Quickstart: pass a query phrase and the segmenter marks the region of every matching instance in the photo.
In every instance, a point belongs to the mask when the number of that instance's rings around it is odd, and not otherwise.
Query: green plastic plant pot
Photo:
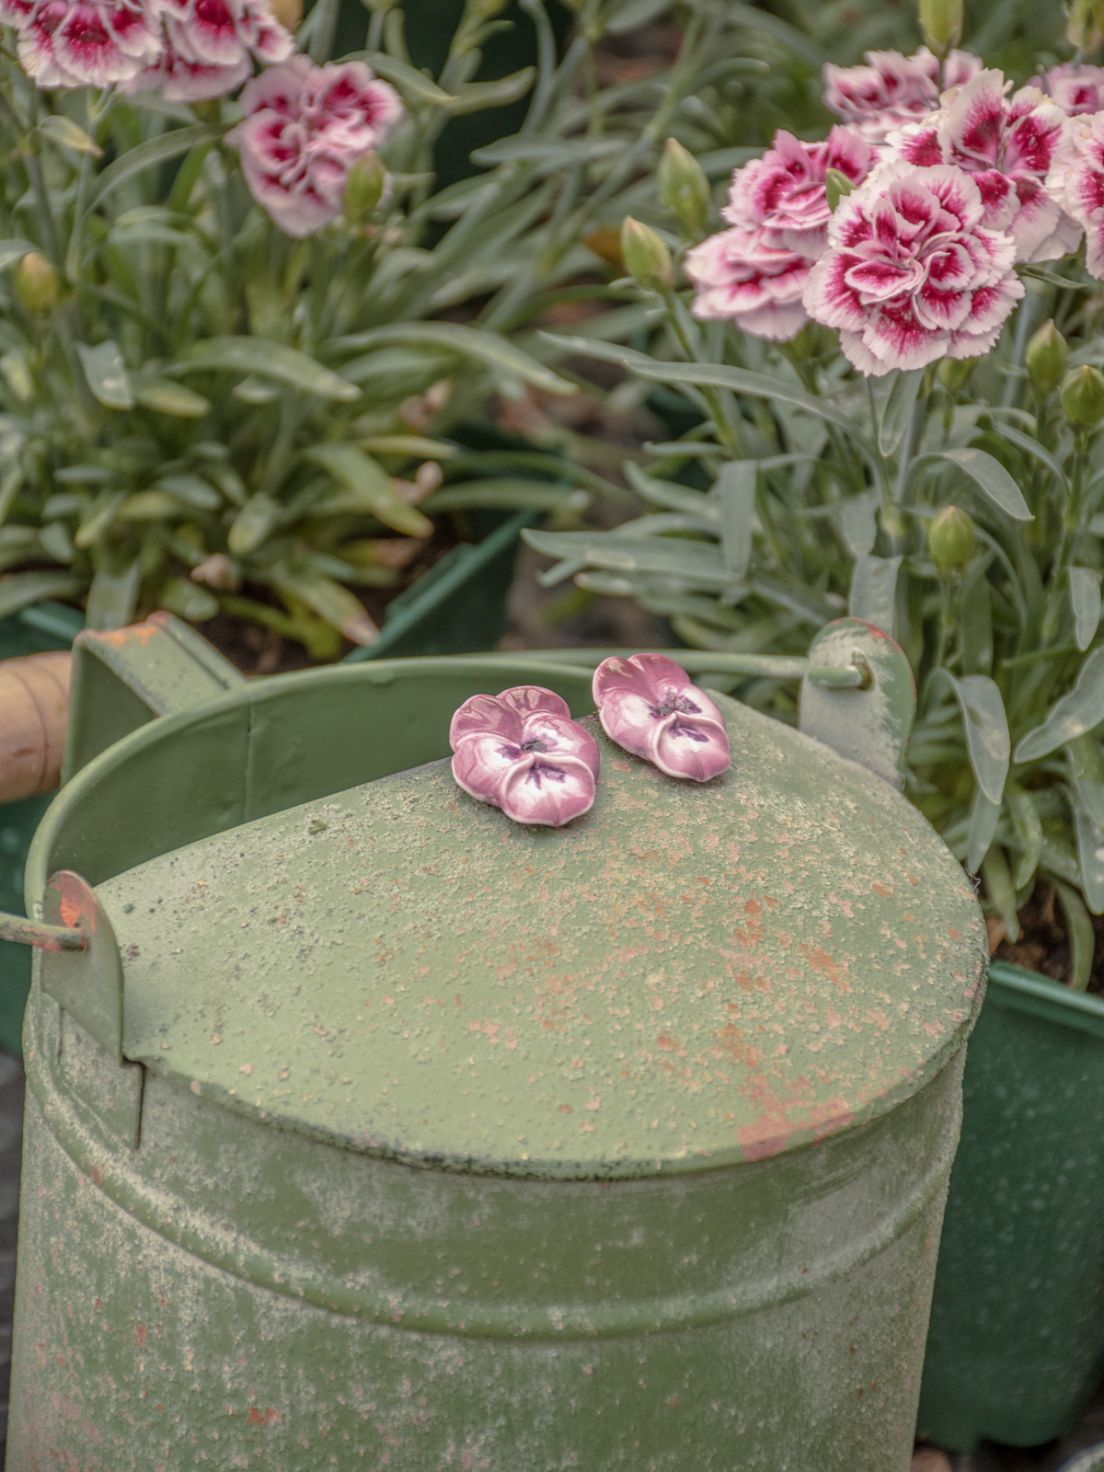
[[[1104,1001],[1000,962],[991,967],[987,997],[967,1054],[962,1138],[953,1171],[939,1259],[918,1426],[927,1438],[952,1451],[971,1452],[982,1439],[1018,1446],[1038,1445],[1070,1431],[1104,1373]]]
[[[54,603],[46,603],[0,620],[0,659],[8,659],[67,648],[83,625],[77,611]],[[24,862],[33,835],[50,801],[51,793],[0,806],[0,909],[19,908],[22,899]],[[0,1052],[18,1055],[23,1015],[31,976],[30,960],[25,947],[0,941]]]
[[[377,642],[371,646],[355,649],[346,658],[350,662],[400,656],[468,653],[495,647],[507,629],[507,598],[512,580],[521,531],[535,519],[528,511],[509,514],[475,512],[472,517],[481,540],[455,546],[433,568],[391,602]]]

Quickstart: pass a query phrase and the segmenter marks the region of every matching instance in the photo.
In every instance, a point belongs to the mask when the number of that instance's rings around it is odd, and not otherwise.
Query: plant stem
[[[716,388],[701,386],[700,391],[709,408],[719,440],[733,455],[740,457],[742,453],[739,434],[730,419],[723,397]],[[700,355],[692,341],[681,316],[679,299],[673,289],[669,288],[662,295],[667,312],[667,320],[672,332],[686,356],[689,362],[700,362]]]

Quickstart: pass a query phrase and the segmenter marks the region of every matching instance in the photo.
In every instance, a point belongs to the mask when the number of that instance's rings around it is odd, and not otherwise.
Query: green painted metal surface
[[[958,1130],[962,1044],[980,999],[985,943],[971,889],[923,821],[889,786],[804,737],[726,702],[735,768],[708,788],[676,786],[604,741],[600,801],[569,830],[522,830],[457,791],[440,762],[447,715],[463,696],[526,678],[495,660],[493,681],[477,659],[365,665],[241,687],[190,713],[165,716],[97,756],[65,787],[38,836],[29,864],[28,898],[45,916],[116,932],[123,964],[122,1053],[141,1093],[66,1007],[82,957],[43,955],[26,1029],[29,1088],[9,1470],[68,1456],[105,1468],[432,1468],[903,1472],[908,1467],[925,1323],[945,1188]],[[540,677],[585,712],[589,672],[543,666]],[[58,868],[80,869],[96,891],[69,904],[45,881]]]
[[[940,1255],[919,1422],[931,1439],[953,1450],[970,1451],[983,1439],[1030,1447],[1068,1432],[1104,1376],[1104,1157],[1100,1128],[1104,1115],[1104,1001],[1000,963],[992,968],[987,1000],[971,1043],[965,1075],[963,1135],[954,1170]]]

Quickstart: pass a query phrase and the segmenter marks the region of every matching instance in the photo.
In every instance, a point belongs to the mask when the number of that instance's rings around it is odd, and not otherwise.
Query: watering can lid
[[[572,1178],[698,1169],[769,1156],[867,1121],[914,1093],[960,1045],[978,1008],[986,958],[983,927],[970,883],[923,818],[888,784],[801,734],[721,698],[733,753],[733,769],[706,785],[673,781],[612,745],[592,718],[603,771],[592,812],[563,829],[521,828],[456,788],[446,762],[436,762],[243,825],[154,859],[98,886],[98,895],[119,939],[124,965],[123,1054],[228,1106],[360,1150],[441,1167]]]

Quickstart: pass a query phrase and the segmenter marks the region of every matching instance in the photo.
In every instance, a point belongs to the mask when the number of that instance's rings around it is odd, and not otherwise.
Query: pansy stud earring
[[[459,786],[476,800],[499,808],[516,823],[559,827],[588,811],[594,802],[600,759],[595,737],[571,718],[567,703],[555,693],[540,686],[516,686],[495,695],[472,695],[454,714],[449,728],[453,775]]]
[[[643,653],[626,658],[614,657],[604,660],[595,671],[592,687],[601,725],[610,738],[631,753],[652,762],[669,777],[705,782],[729,768],[731,761],[728,737],[722,714],[710,696],[693,684],[685,671],[672,660],[659,654]]]

